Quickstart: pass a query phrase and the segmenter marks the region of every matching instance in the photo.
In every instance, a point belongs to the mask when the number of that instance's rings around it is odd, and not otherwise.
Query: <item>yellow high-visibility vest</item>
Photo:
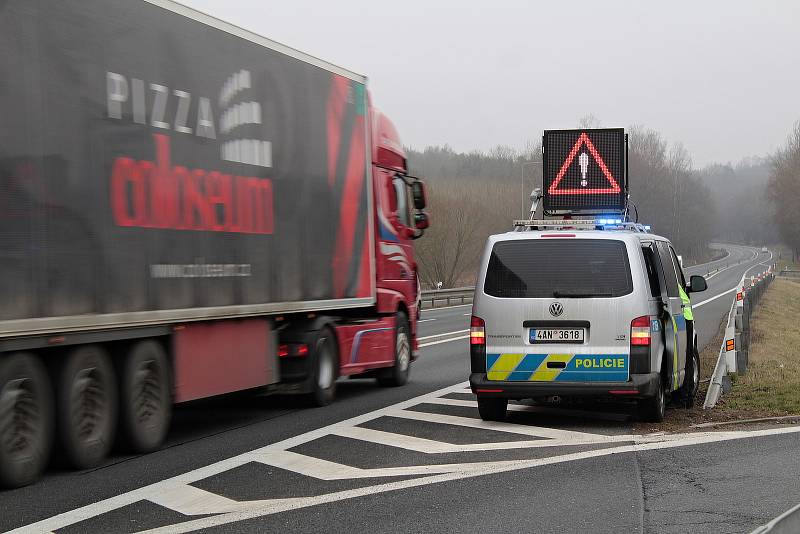
[[[683,287],[682,288],[679,283],[679,294],[682,301],[683,307],[683,314],[686,321],[693,320],[693,316],[690,298],[685,291]]]

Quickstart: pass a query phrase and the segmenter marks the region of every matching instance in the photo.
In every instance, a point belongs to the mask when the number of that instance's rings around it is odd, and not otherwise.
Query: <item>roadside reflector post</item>
[[[725,333],[725,358],[727,370],[728,373],[733,373],[737,372],[736,349],[736,337],[735,328],[732,326],[727,326]]]

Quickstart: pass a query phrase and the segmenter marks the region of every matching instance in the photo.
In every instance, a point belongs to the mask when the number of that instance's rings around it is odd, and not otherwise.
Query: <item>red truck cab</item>
[[[369,262],[370,273],[361,273],[362,277],[369,275],[374,288],[375,303],[373,308],[345,311],[339,310],[337,314],[303,317],[288,321],[285,328],[278,324],[281,383],[275,386],[278,390],[305,394],[314,405],[325,405],[332,401],[335,394],[335,380],[340,376],[377,378],[379,384],[387,386],[401,386],[408,380],[411,362],[416,359],[418,345],[416,337],[420,301],[418,272],[412,242],[422,236],[429,223],[427,214],[423,211],[426,203],[424,182],[409,175],[406,155],[394,124],[370,103],[369,112],[371,164],[371,199],[373,250],[374,261]],[[341,228],[345,228],[349,212],[343,207]]]

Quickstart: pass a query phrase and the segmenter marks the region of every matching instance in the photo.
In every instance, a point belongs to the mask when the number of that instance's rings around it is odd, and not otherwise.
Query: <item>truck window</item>
[[[487,268],[483,291],[488,295],[504,298],[564,298],[617,297],[631,293],[633,288],[626,246],[623,241],[604,239],[549,239],[545,240],[519,240],[500,242],[494,245]]]
[[[409,211],[410,205],[408,201],[408,188],[403,179],[396,175],[393,181],[397,203],[397,215],[401,224],[407,227],[411,227],[410,213]]]
[[[642,248],[643,255],[648,277],[649,284],[651,292],[651,296],[656,297],[661,297],[661,293],[662,295],[656,263],[655,252],[652,245],[643,245]]]
[[[667,287],[667,293],[669,297],[678,297],[678,279],[673,261],[672,261],[670,249],[667,243],[663,242],[658,242],[657,245],[660,261],[664,274]]]

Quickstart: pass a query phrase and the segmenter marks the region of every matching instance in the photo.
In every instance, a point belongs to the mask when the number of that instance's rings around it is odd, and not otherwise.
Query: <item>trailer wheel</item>
[[[57,417],[58,439],[63,457],[67,464],[78,469],[84,469],[98,465],[108,454],[114,440],[117,412],[117,401],[116,382],[113,367],[105,349],[97,345],[84,345],[71,350],[60,367],[57,380]]]
[[[411,352],[410,332],[406,315],[402,312],[398,312],[396,319],[394,351],[394,357],[395,361],[394,366],[383,371],[378,377],[378,382],[380,386],[397,387],[406,384],[410,375]]]
[[[28,353],[17,353],[9,355],[0,355],[0,487],[13,488],[19,487],[32,483],[40,476],[48,461],[52,443],[53,427],[53,413],[51,388],[48,376],[42,364],[35,355]]]
[[[119,411],[120,415],[120,444],[126,449],[136,453],[150,452],[160,447],[167,434],[172,411],[170,370],[167,355],[161,344],[154,340],[144,340],[135,343],[128,348],[121,366]]]
[[[337,342],[334,332],[328,328],[323,328],[316,339],[315,346],[312,374],[311,392],[306,395],[306,400],[313,406],[321,407],[331,404],[335,398],[336,382],[338,371],[338,359]]]

